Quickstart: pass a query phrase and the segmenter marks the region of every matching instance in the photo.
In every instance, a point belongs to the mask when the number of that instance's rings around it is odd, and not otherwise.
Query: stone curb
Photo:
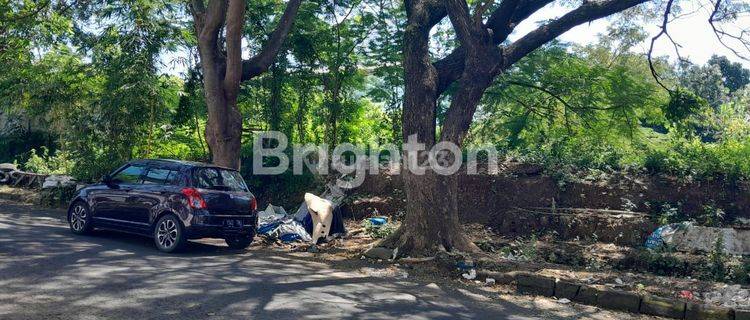
[[[610,309],[677,319],[746,320],[750,320],[750,310],[741,310],[704,304],[685,302],[680,300],[605,288],[601,289],[591,286],[534,274],[529,272],[512,272],[504,273],[480,271],[479,276],[493,277],[506,280],[515,278],[518,293],[569,299],[582,304],[593,305],[606,309]]]

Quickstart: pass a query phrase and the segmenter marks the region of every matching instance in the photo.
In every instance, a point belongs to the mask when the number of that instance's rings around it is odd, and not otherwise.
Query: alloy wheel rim
[[[84,206],[79,205],[75,207],[74,208],[71,217],[71,224],[72,228],[76,231],[80,231],[84,229],[87,214],[85,208],[82,207]]]
[[[177,236],[177,227],[175,222],[170,219],[166,219],[159,224],[157,231],[157,239],[160,245],[165,248],[169,248],[173,246],[176,242]]]

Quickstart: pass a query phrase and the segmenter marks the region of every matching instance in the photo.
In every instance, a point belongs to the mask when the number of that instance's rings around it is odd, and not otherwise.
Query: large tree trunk
[[[424,175],[416,175],[404,172],[403,176],[407,199],[406,217],[398,231],[381,243],[382,246],[399,249],[399,255],[431,255],[440,251],[455,251],[468,252],[478,250],[466,235],[461,226],[457,208],[457,176],[442,176],[430,171]]]
[[[203,0],[192,0],[189,5],[194,21],[194,26],[197,37],[201,68],[203,72],[205,97],[208,111],[208,121],[206,129],[206,138],[214,164],[239,170],[242,132],[242,117],[237,105],[237,100],[241,82],[249,80],[267,71],[269,67],[281,49],[284,40],[288,34],[302,0],[290,0],[276,28],[271,34],[268,41],[257,55],[246,61],[242,60],[242,41],[246,4],[244,0],[210,0],[207,7]],[[225,48],[222,48],[219,36],[223,26],[225,31]]]
[[[399,255],[428,255],[442,250],[455,251],[473,251],[477,248],[468,238],[460,225],[457,207],[457,176],[440,176],[428,169],[423,176],[413,173],[404,167],[402,171],[407,199],[406,217],[400,229],[393,235],[380,244],[386,247],[399,248]],[[405,87],[403,113],[403,131],[404,141],[408,141],[409,137],[415,135],[420,143],[424,143],[428,150],[435,144],[436,128],[435,119],[436,102],[438,97],[437,86],[438,76],[429,58],[429,31],[431,27],[430,11],[441,7],[431,7],[427,1],[407,2],[408,23],[404,34],[404,59]],[[420,160],[426,159],[426,153],[415,155]],[[410,156],[407,151],[405,158]]]
[[[242,119],[236,101],[223,103],[211,102],[207,104],[209,115],[206,130],[206,138],[212,157],[212,162],[219,166],[236,169],[240,168],[241,135],[242,133]]]
[[[439,141],[451,142],[459,146],[463,144],[478,104],[486,90],[496,76],[532,51],[557,37],[574,26],[600,18],[629,8],[649,0],[624,0],[586,1],[577,8],[531,32],[509,45],[501,46],[516,25],[553,0],[503,0],[485,23],[482,12],[489,6],[479,5],[472,16],[465,0],[406,0],[407,24],[404,34],[404,70],[405,82],[403,116],[404,141],[414,134],[429,150],[436,142],[436,101],[447,88],[457,82],[450,106],[445,116]],[[406,218],[400,229],[380,245],[388,247],[398,247],[401,255],[413,255],[430,254],[438,250],[474,251],[478,248],[468,239],[460,226],[457,205],[457,175],[441,176],[427,169],[426,175],[415,175],[404,167],[403,172],[408,203]],[[461,46],[444,58],[433,63],[429,53],[429,30],[448,16]]]

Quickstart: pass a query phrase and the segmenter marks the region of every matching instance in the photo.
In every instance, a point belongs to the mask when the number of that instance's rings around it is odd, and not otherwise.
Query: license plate
[[[242,220],[227,220],[226,219],[225,224],[227,227],[242,227],[243,225],[243,224]]]

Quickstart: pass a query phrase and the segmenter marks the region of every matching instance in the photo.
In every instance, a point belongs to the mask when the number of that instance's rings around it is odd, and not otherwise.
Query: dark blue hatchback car
[[[96,228],[136,233],[153,237],[158,248],[165,252],[173,252],[182,248],[188,239],[205,238],[223,238],[232,249],[244,249],[250,245],[254,237],[258,223],[256,198],[249,191],[239,171],[202,163],[172,160],[137,160],[128,163],[102,179],[101,183],[88,186],[79,190],[69,206],[68,219],[72,233],[85,234]]]

